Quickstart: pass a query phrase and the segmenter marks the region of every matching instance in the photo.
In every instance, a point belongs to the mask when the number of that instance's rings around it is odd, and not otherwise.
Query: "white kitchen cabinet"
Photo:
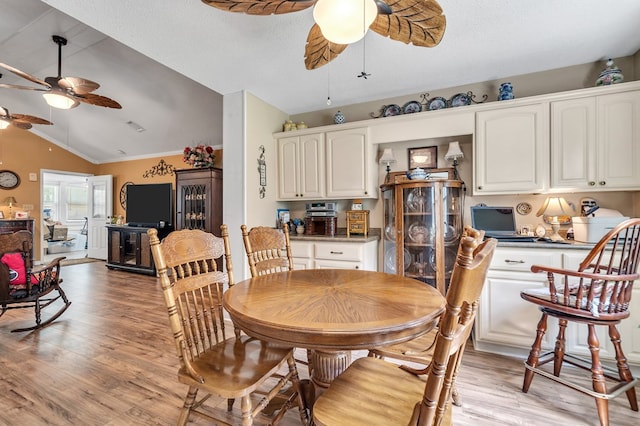
[[[325,160],[324,133],[315,133],[295,136],[282,137],[277,140],[278,164],[278,200],[322,199],[325,194]]]
[[[506,248],[498,246],[494,253],[480,301],[474,329],[474,347],[478,350],[511,355],[525,355],[533,343],[540,314],[537,306],[520,298],[520,292],[526,289],[547,287],[546,275],[533,273],[529,270],[534,263],[561,267],[561,257],[552,251],[518,248]],[[543,349],[553,349],[556,333],[553,321],[549,321],[549,328],[543,340]]]
[[[294,269],[306,269],[313,268],[320,269],[324,268],[345,269],[359,269],[364,270],[377,271],[378,257],[378,240],[348,242],[332,241],[312,241],[302,240],[296,241],[292,240],[290,243],[294,265]]]
[[[582,249],[544,246],[539,248],[504,247],[498,246],[493,257],[481,297],[474,330],[474,347],[478,350],[507,355],[528,356],[536,334],[537,324],[541,316],[538,306],[524,300],[519,296],[521,290],[547,286],[545,273],[530,273],[531,265],[536,264],[576,270],[589,251],[590,247]],[[640,286],[636,285],[633,291],[630,310],[630,317],[622,321],[618,326],[625,355],[630,363],[640,364]],[[566,351],[573,354],[590,356],[587,341],[588,330],[584,324],[569,323],[566,332]],[[606,327],[596,327],[601,346],[600,353],[603,360],[615,360],[615,355]],[[549,317],[547,321],[547,328],[542,345],[544,350],[552,350],[557,336],[557,319]]]
[[[640,91],[627,92],[551,102],[551,189],[561,191],[595,191],[640,189],[640,151]]]
[[[529,105],[513,106],[476,112],[476,129],[474,149],[474,181],[473,192],[478,195],[536,193],[545,191],[548,187],[549,163],[549,103],[544,102]]]
[[[377,198],[376,178],[373,168],[375,161],[372,155],[372,151],[368,136],[368,127],[332,131],[326,133],[326,173],[327,179],[326,192],[328,198]]]

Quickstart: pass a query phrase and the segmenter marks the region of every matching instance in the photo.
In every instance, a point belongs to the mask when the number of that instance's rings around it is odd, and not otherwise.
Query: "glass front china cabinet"
[[[452,169],[429,170],[430,178],[411,181],[404,173],[390,173],[390,182],[381,185],[384,210],[383,251],[384,271],[418,279],[435,287],[445,295],[456,258],[459,243],[463,228],[462,220],[463,216],[463,181],[452,179],[453,175]]]
[[[199,229],[220,236],[220,226],[222,222],[222,169],[214,168],[193,168],[195,169],[176,170],[176,229]]]

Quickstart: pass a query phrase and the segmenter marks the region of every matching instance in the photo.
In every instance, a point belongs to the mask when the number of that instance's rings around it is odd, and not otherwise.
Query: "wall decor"
[[[437,167],[437,146],[430,146],[432,147],[410,148],[408,150],[408,164],[410,170],[419,167],[424,169],[435,168]]]
[[[127,186],[135,184],[133,183],[135,182],[127,181],[122,186],[120,190],[120,202],[121,206],[125,211],[126,209],[127,190]]]
[[[266,164],[265,157],[264,152],[265,154],[265,148],[263,144],[258,148],[259,156],[257,160],[258,166],[257,168],[259,173],[259,198],[265,198],[266,192]]]
[[[12,189],[17,187],[20,183],[20,179],[19,175],[15,172],[8,170],[0,170],[0,189]]]
[[[527,202],[519,202],[516,207],[516,211],[521,215],[525,215],[529,214],[532,210],[532,205]]]
[[[143,178],[150,178],[155,176],[174,175],[175,170],[174,166],[167,163],[162,158],[157,165],[148,170],[143,174]]]

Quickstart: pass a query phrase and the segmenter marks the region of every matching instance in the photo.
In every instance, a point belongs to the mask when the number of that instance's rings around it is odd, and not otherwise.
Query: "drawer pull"
[[[526,263],[525,261],[521,260],[515,260],[505,259],[505,263],[515,264],[515,263],[519,264],[523,264]]]
[[[336,254],[341,255],[344,253],[341,251],[330,251],[331,254]]]

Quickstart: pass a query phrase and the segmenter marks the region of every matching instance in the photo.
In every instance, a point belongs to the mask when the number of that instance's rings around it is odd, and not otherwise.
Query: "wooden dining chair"
[[[423,425],[451,424],[451,407],[450,400],[453,382],[458,370],[466,343],[469,337],[477,310],[478,301],[484,284],[487,271],[497,243],[493,238],[480,243],[472,236],[464,236],[452,274],[446,298],[446,308],[439,325],[431,361],[425,371],[418,372],[426,374],[424,378],[406,370],[394,363],[372,357],[359,358],[333,381],[329,388],[317,400],[313,407],[313,420],[316,425]]]
[[[640,218],[625,220],[612,229],[597,243],[580,264],[577,270],[571,270],[535,265],[531,267],[532,272],[547,273],[548,287],[521,291],[521,298],[537,305],[543,314],[537,326],[536,336],[527,360],[522,391],[528,393],[533,377],[537,374],[595,398],[600,425],[609,425],[608,400],[625,392],[632,410],[639,411],[635,387],[639,379],[633,377],[623,351],[617,325],[628,316],[634,281],[639,277],[637,272],[640,259]],[[566,331],[577,331],[577,328],[566,328],[570,322],[586,325],[588,330],[586,342],[591,354],[590,359],[572,354],[566,353]],[[602,365],[600,358],[600,344],[596,326],[606,327],[614,349],[617,368],[613,369]],[[554,350],[541,354],[542,340],[547,329],[547,320],[549,316],[557,318],[559,327]],[[561,376],[561,369],[565,363],[590,371],[591,389],[574,379]],[[542,367],[553,360],[553,369]]]
[[[258,226],[250,229],[245,225],[241,225],[241,230],[246,254],[252,277],[293,270],[293,263],[290,245],[289,231],[288,224],[284,223],[282,230],[269,227]],[[312,367],[310,363],[311,358],[311,350],[307,349],[307,360],[296,358],[296,362],[307,367],[310,377]]]
[[[246,225],[241,225],[241,229],[245,250],[249,265],[252,277],[278,272],[285,272],[293,269],[293,265],[288,228],[288,224],[283,224],[283,230],[262,226],[254,227],[249,230]]]
[[[410,341],[369,350],[368,356],[384,359],[392,359],[409,362],[419,366],[414,367],[407,365],[403,365],[403,368],[416,374],[424,370],[432,360],[438,329],[435,326],[432,330]],[[484,239],[484,231],[467,226],[464,230],[462,237],[470,237],[475,239],[478,244]],[[452,392],[452,398],[454,405],[460,406],[461,404],[455,383]],[[458,246],[458,253],[459,255],[462,244]]]
[[[299,381],[292,348],[274,345],[243,335],[234,327],[234,335],[228,338],[223,313],[222,299],[225,285],[233,286],[234,282],[227,227],[221,225],[222,238],[200,230],[182,230],[172,232],[160,242],[155,228],[148,230],[152,252],[168,311],[170,325],[180,363],[177,380],[189,386],[178,421],[179,426],[186,424],[191,414],[195,413],[217,423],[228,424],[229,418],[225,416],[217,417],[210,411],[206,411],[200,406],[213,394],[228,400],[228,411],[231,411],[234,399],[241,399],[242,426],[252,425],[255,418],[266,416],[262,412],[268,405],[276,403],[278,398],[285,394],[281,392],[287,383],[291,383],[293,389],[268,421],[276,423],[288,409],[298,405],[301,421],[305,424],[309,421],[306,408],[299,391]],[[226,272],[218,269],[216,259],[224,257]],[[200,400],[196,400],[199,391],[205,394]],[[278,374],[283,369],[287,370],[286,374]]]

